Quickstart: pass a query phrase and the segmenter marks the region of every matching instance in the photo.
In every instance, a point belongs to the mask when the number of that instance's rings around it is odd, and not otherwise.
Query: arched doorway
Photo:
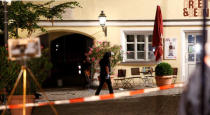
[[[80,70],[79,67],[81,64],[85,53],[89,51],[89,47],[92,47],[93,43],[93,39],[88,37],[84,35],[78,34],[68,34],[70,35],[65,35],[55,39],[51,41],[50,49],[51,55],[51,60],[53,64],[53,66],[50,80],[46,80],[45,86],[50,86],[50,87],[54,86],[58,86],[59,84],[65,87],[66,86],[80,86],[84,84],[85,80],[84,78],[79,71]]]

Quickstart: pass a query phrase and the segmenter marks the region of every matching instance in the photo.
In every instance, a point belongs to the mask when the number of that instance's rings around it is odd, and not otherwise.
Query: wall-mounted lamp
[[[106,21],[106,16],[104,12],[102,10],[99,16],[99,22],[102,28],[104,33],[105,33],[105,36],[107,36],[107,32]]]

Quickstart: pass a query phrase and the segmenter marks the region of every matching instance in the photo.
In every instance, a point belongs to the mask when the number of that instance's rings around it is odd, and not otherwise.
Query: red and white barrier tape
[[[118,93],[110,94],[95,96],[86,97],[70,99],[68,100],[62,100],[46,102],[33,103],[29,103],[25,104],[27,108],[28,107],[36,107],[50,105],[50,104],[53,105],[67,104],[76,103],[88,102],[92,101],[96,101],[112,99],[119,98],[123,97],[136,95],[139,94],[147,93],[157,91],[169,89],[173,88],[182,87],[183,87],[183,84],[175,84],[171,85],[167,85],[154,88],[142,89],[131,91],[122,92]],[[9,109],[15,109],[22,108],[23,106],[23,104],[18,104],[16,105],[9,105],[5,106],[5,105],[0,106],[0,110]]]

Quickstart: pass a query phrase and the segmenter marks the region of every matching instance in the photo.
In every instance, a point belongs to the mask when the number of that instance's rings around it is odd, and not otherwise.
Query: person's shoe
[[[34,93],[35,99],[40,99],[38,98],[42,95],[36,92]]]

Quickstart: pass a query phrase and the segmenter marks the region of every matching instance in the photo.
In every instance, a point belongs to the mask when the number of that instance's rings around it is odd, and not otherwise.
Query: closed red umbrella
[[[154,53],[156,57],[156,61],[159,61],[157,60],[161,59],[161,57],[163,54],[162,42],[163,28],[162,14],[161,11],[160,6],[157,6],[156,14],[155,19],[153,33],[152,46],[156,48],[155,51],[155,53]]]

